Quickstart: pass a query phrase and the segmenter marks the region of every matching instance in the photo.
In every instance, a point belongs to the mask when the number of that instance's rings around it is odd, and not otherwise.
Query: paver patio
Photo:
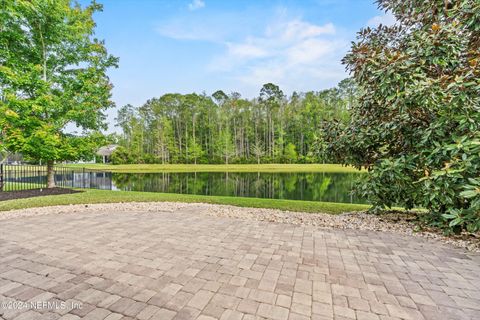
[[[16,218],[0,221],[0,317],[7,319],[163,319],[318,319],[480,319],[480,256],[421,239],[380,232],[329,230],[312,227],[212,217],[190,210],[177,213],[132,212],[63,214]],[[33,305],[17,301],[39,302]]]

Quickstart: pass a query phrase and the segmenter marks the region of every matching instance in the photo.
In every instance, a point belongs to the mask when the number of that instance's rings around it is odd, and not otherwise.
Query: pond
[[[367,203],[351,194],[351,190],[358,173],[324,173],[320,172],[310,173],[282,173],[220,172],[207,172],[167,173],[112,173],[111,188],[119,190],[206,195],[249,197],[317,201],[349,203]]]
[[[205,195],[248,197],[333,202],[346,203],[367,203],[362,199],[351,194],[354,183],[360,173],[334,173],[312,172],[307,173],[297,172],[258,173],[254,172],[186,172],[176,173],[168,172],[146,173],[115,173],[99,171],[92,171],[64,169],[59,169],[55,174],[55,183],[61,187],[89,188],[113,190],[154,192]],[[45,174],[10,177],[7,173],[5,182],[15,185],[45,185],[46,179]]]

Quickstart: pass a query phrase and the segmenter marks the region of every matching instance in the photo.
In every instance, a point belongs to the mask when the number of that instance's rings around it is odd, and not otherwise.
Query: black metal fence
[[[35,165],[14,165],[0,164],[0,191],[14,191],[46,188],[47,184],[47,167]],[[57,187],[84,188],[103,189],[112,190],[112,173],[109,172],[80,168],[54,167],[54,179]]]

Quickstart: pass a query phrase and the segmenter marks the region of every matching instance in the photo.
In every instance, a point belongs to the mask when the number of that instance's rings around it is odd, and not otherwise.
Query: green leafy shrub
[[[115,149],[111,156],[111,160],[112,164],[127,164],[134,163],[132,156],[129,151],[125,148],[121,146],[120,146]]]
[[[359,103],[352,106],[349,124],[331,123],[326,131],[327,150],[331,156],[358,167],[366,167],[369,171],[357,191],[368,198],[378,209],[398,205],[410,208],[417,206],[428,209],[427,221],[431,224],[454,232],[464,229],[474,232],[480,228],[480,2],[471,0],[451,1],[396,0],[380,0],[378,6],[393,13],[398,23],[393,26],[380,26],[374,29],[367,28],[360,31],[357,40],[343,61],[352,73],[359,87]]]

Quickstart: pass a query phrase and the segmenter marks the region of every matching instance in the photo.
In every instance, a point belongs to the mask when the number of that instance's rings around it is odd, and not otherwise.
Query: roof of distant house
[[[103,146],[98,149],[96,153],[97,155],[102,156],[111,156],[114,151],[115,151],[117,147],[118,149],[118,145],[116,144],[108,144],[110,145]]]

